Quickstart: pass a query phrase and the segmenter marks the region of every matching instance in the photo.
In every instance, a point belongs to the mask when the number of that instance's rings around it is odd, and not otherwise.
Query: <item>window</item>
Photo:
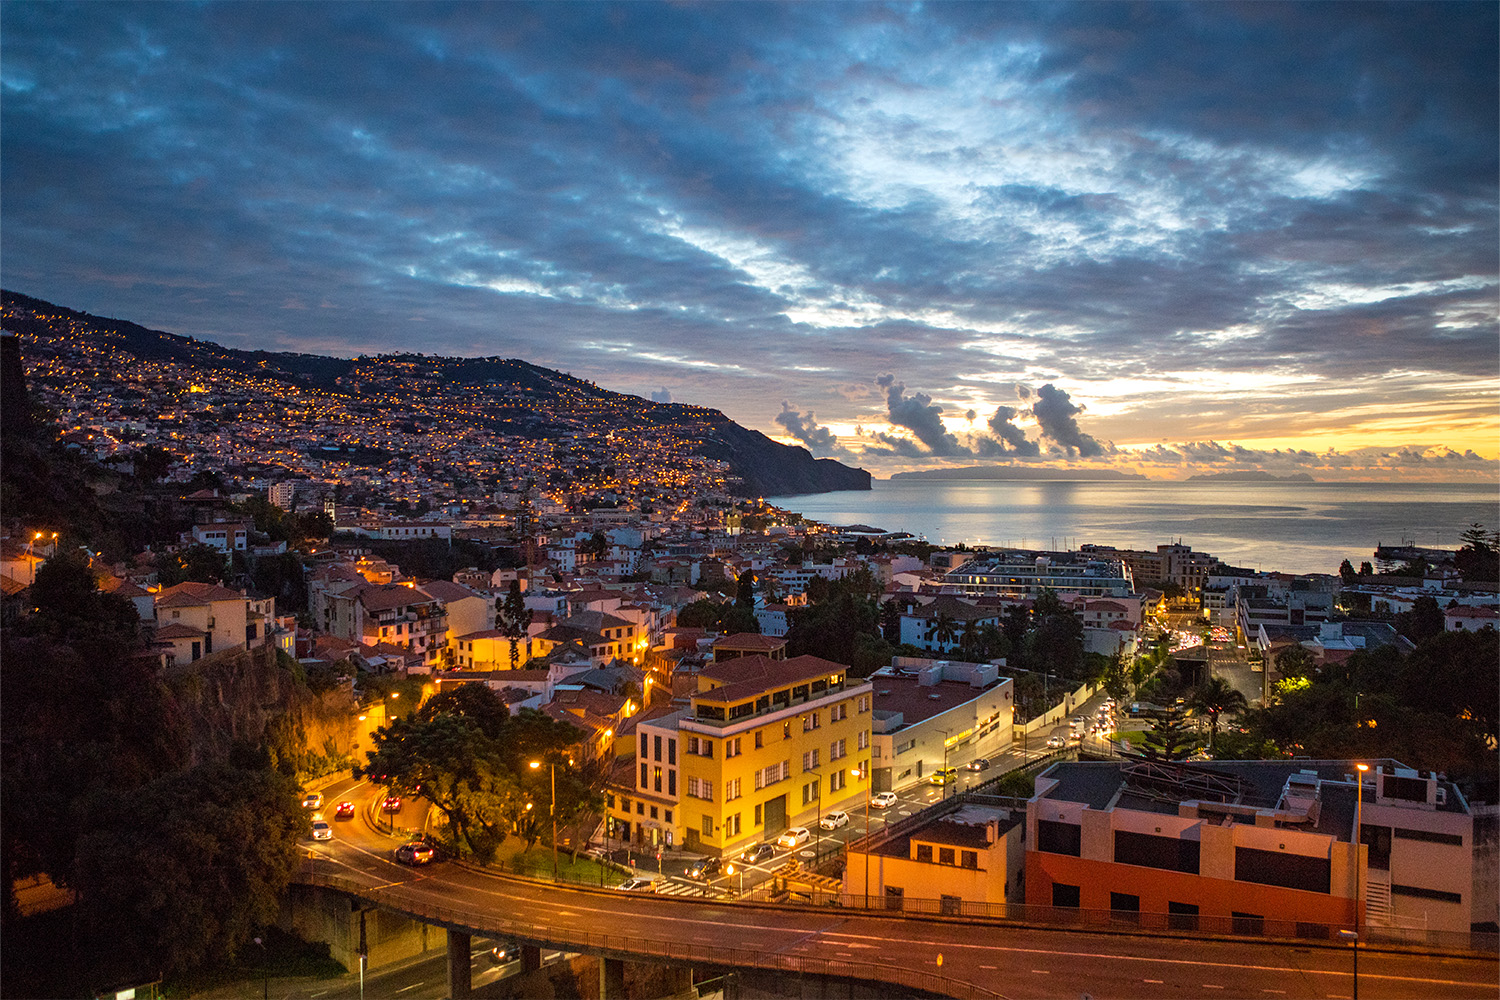
[[[830,792],[840,791],[847,786],[847,771],[840,769],[829,776],[829,784]]]
[[[738,756],[741,752],[741,738],[737,737],[730,740],[726,740],[724,746],[724,755],[726,759],[731,757]]]
[[[836,760],[847,756],[846,739],[840,739],[831,743],[830,754],[830,760]]]
[[[932,863],[933,859],[933,846],[929,844],[915,844],[915,860],[919,862]]]
[[[741,831],[741,814],[736,813],[727,818],[725,825],[725,832],[727,836],[738,836]]]
[[[1110,908],[1113,913],[1114,919],[1126,919],[1137,922],[1140,909],[1140,899],[1138,895],[1115,892],[1110,892]]]
[[[1168,929],[1179,930],[1196,931],[1198,927],[1199,906],[1195,904],[1168,901]]]
[[[1054,821],[1038,820],[1038,851],[1073,856],[1077,857],[1081,855],[1081,825]]]
[[[644,803],[640,802],[636,802],[636,813],[639,815],[645,815],[645,808]]]
[[[816,729],[821,727],[821,723],[820,719],[821,713],[816,711],[812,713],[812,728]]]
[[[692,736],[688,738],[686,750],[687,754],[696,755],[700,754],[700,742],[697,736]]]
[[[1392,895],[1434,900],[1458,904],[1462,902],[1461,894],[1426,888],[1403,885],[1393,883],[1390,888]]]
[[[1078,886],[1054,883],[1052,887],[1052,906],[1057,907],[1076,908],[1080,907],[1080,887]]]
[[[1264,933],[1264,916],[1255,914],[1232,911],[1232,932],[1237,934],[1260,935]]]
[[[757,804],[754,808],[754,824],[757,828],[763,825],[763,805]]]
[[[648,764],[643,761],[640,765],[640,778],[639,787],[643,790],[648,789]]]
[[[802,766],[804,771],[809,771],[815,769],[819,766],[819,756],[820,752],[817,748],[804,752]]]
[[[653,772],[653,789],[658,793],[662,791],[662,780],[663,768],[659,765],[654,767]]]
[[[687,794],[691,797],[712,801],[713,797],[711,781],[690,776],[687,780]]]
[[[1317,892],[1326,894],[1330,892],[1331,868],[1329,859],[1290,854],[1284,851],[1271,851],[1242,847],[1235,847],[1235,880]]]
[[[951,847],[940,847],[938,851],[938,863],[945,865],[954,865],[955,861],[955,849]]]
[[[668,774],[668,789],[667,794],[672,797],[677,796],[677,773],[675,769],[669,769]]]
[[[1172,837],[1150,835],[1116,830],[1114,836],[1114,862],[1194,874],[1199,874],[1200,842]]]
[[[791,739],[791,724],[789,720],[783,723],[783,739]]]
[[[741,797],[741,778],[735,778],[725,782],[724,787],[725,791],[724,793],[725,801],[729,801]]]
[[[650,818],[654,820],[658,818],[658,807],[654,805],[650,807],[649,814]]]
[[[661,763],[663,754],[662,738],[659,734],[654,737],[654,760]]]
[[[978,851],[964,850],[960,852],[960,866],[969,869],[978,869]]]
[[[640,735],[640,756],[643,760],[647,758],[648,754],[648,735],[644,731]]]
[[[669,738],[667,742],[668,758],[667,763],[674,766],[677,762],[676,757],[677,742],[675,738]]]
[[[847,718],[848,713],[847,708],[847,703],[841,703],[832,707],[830,711],[830,722],[837,722]]]
[[[669,824],[673,822],[673,810],[664,810],[664,821]],[[670,831],[667,832],[670,838]]]
[[[857,739],[857,749],[862,750],[867,749],[870,744],[870,732],[863,729],[859,731]]]
[[[754,734],[754,748],[759,749],[763,747],[763,731],[757,730]]]
[[[702,832],[705,837],[711,837],[713,834],[713,816],[705,814],[702,820]]]
[[[821,800],[820,789],[821,783],[817,780],[805,784],[802,788],[802,802],[804,806]]]
[[[870,710],[870,697],[867,695],[862,695],[857,700],[857,711],[862,713]]]

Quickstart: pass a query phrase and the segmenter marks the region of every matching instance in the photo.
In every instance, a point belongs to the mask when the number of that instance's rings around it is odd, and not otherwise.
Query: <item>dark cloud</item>
[[[981,439],[981,454],[990,445],[999,445],[994,454],[1003,455],[1007,454],[1022,457],[1037,457],[1041,453],[1038,443],[1027,439],[1023,430],[1011,423],[1020,413],[1014,408],[1002,405],[998,407],[988,422],[988,427],[994,435],[994,439]]]
[[[1096,457],[1106,454],[1106,446],[1080,430],[1076,416],[1082,409],[1072,403],[1068,393],[1046,383],[1037,390],[1037,401],[1032,407],[1032,412],[1041,429],[1042,436],[1054,444],[1067,456]]]
[[[665,387],[658,391],[655,391],[650,394],[650,398],[653,402],[664,403],[669,403],[673,402],[672,392]]]
[[[970,454],[970,450],[961,444],[955,435],[947,431],[941,420],[942,407],[933,403],[931,397],[924,393],[917,392],[905,397],[905,384],[896,381],[894,374],[885,374],[877,377],[876,384],[886,390],[888,421],[893,425],[910,430],[926,449],[926,454],[936,458]],[[890,445],[893,439],[887,437],[881,439]]]
[[[1187,418],[1203,437],[1288,438],[1338,409],[1331,392],[1264,400],[1242,380],[1205,402],[1189,369],[1277,374],[1289,385],[1361,384],[1374,404],[1463,428],[1494,428],[1500,148],[1495,5],[839,4],[176,5],[9,4],[0,41],[0,196],[5,207],[5,286],[70,306],[245,347],[351,353],[399,349],[516,356],[589,376],[606,386],[659,385],[770,430],[765,399],[815,399],[826,421],[887,420],[911,433],[868,442],[894,459],[1022,453],[1012,416],[956,438],[939,416],[1007,403],[1010,383],[1063,455],[1110,457],[1103,440],[1146,442]],[[1034,398],[1026,385],[1062,381],[1083,402],[1090,384],[1136,379],[1158,387],[1080,431],[1070,397]],[[867,384],[868,371],[893,371],[943,400]],[[1385,425],[1351,413],[1339,416],[1368,439]]]
[[[788,402],[783,400],[781,412],[772,419],[790,435],[807,447],[812,454],[825,456],[837,452],[842,452],[836,435],[828,428],[818,425],[814,412],[801,413]]]

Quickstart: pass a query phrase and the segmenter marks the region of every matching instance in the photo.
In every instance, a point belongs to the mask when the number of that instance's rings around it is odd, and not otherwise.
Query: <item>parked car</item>
[[[957,777],[957,769],[952,767],[936,770],[929,778],[929,782],[934,785],[945,785],[956,781]]]
[[[312,822],[312,836],[314,840],[332,840],[332,826],[321,818]]]
[[[833,811],[821,817],[819,824],[822,829],[831,831],[849,824],[849,817],[847,813],[842,811]]]
[[[876,794],[871,798],[870,803],[874,808],[887,808],[897,803],[897,797],[894,792],[887,791]]]
[[[986,758],[976,758],[965,765],[966,769],[972,771],[982,771],[989,768],[991,762]]]
[[[390,813],[400,813],[402,806],[402,801],[400,797],[392,795],[385,798],[382,807],[385,812]]]
[[[777,840],[777,845],[783,849],[790,850],[808,842],[811,838],[810,830],[803,827],[793,827],[786,830]]]
[[[324,800],[323,795],[319,791],[306,794],[302,801],[302,807],[306,809],[317,810],[322,808]]]
[[[355,804],[351,801],[340,801],[336,807],[334,816],[335,820],[352,818],[355,811]]]
[[[776,847],[770,843],[761,843],[746,850],[741,856],[741,861],[747,864],[755,864],[770,860],[775,857]]]
[[[648,877],[634,877],[626,880],[616,887],[617,891],[634,892],[656,892],[656,880]]]
[[[395,859],[399,862],[411,865],[424,865],[432,862],[436,856],[436,850],[431,844],[415,840],[402,844],[396,848],[394,853]]]
[[[721,860],[717,857],[706,857],[698,860],[685,869],[684,873],[686,877],[702,881],[709,881],[721,872]]]

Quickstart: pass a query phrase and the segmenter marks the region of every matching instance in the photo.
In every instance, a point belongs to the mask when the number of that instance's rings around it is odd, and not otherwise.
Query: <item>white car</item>
[[[790,850],[808,842],[811,838],[811,832],[805,827],[793,827],[786,830],[777,840],[777,845],[783,849]]]
[[[870,804],[876,808],[887,808],[896,804],[897,800],[895,793],[889,791],[885,791],[874,795],[870,798]]]
[[[314,840],[331,840],[333,831],[331,825],[322,819],[318,819],[313,822],[311,827],[312,831],[312,836]]]
[[[317,792],[307,793],[302,802],[303,809],[318,810],[322,808],[324,800],[323,794]]]
[[[616,887],[617,891],[634,892],[656,892],[656,879],[644,877],[634,877],[623,882]]]
[[[822,829],[831,831],[849,824],[849,817],[847,813],[842,811],[833,811],[821,818],[819,824]]]
[[[1066,742],[1064,738],[1060,736],[1053,736],[1048,739],[1046,744],[1048,748],[1054,749],[1064,747]]]

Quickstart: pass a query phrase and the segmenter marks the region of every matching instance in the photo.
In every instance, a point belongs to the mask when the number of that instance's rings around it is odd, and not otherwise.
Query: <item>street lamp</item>
[[[871,779],[870,767],[867,762],[863,770],[854,769],[853,773],[864,780],[866,784],[864,855],[865,861],[864,884],[865,910],[869,909],[870,888],[869,883],[869,865],[871,844],[870,840],[871,836],[869,811],[870,809],[872,784]],[[846,868],[848,846],[846,841]]]
[[[739,896],[743,898],[744,890],[744,865],[741,865],[738,872],[739,876]],[[727,865],[725,870],[728,875],[732,876],[736,874],[736,868],[732,863]]]
[[[1353,946],[1353,981],[1352,1000],[1358,1000],[1358,943],[1359,935],[1357,930],[1341,930],[1337,932],[1340,939],[1350,941]]]
[[[1357,797],[1356,826],[1353,846],[1355,855],[1356,871],[1355,921],[1356,935],[1362,922],[1361,897],[1362,883],[1364,879],[1363,865],[1361,863],[1361,850],[1363,837],[1362,828],[1362,807],[1363,775],[1370,769],[1368,764],[1356,763]]]
[[[552,822],[552,849],[554,882],[558,876],[557,843],[555,799],[555,762],[549,762],[551,793],[549,804],[549,812]],[[528,764],[533,769],[540,768],[541,762],[533,761]]]

